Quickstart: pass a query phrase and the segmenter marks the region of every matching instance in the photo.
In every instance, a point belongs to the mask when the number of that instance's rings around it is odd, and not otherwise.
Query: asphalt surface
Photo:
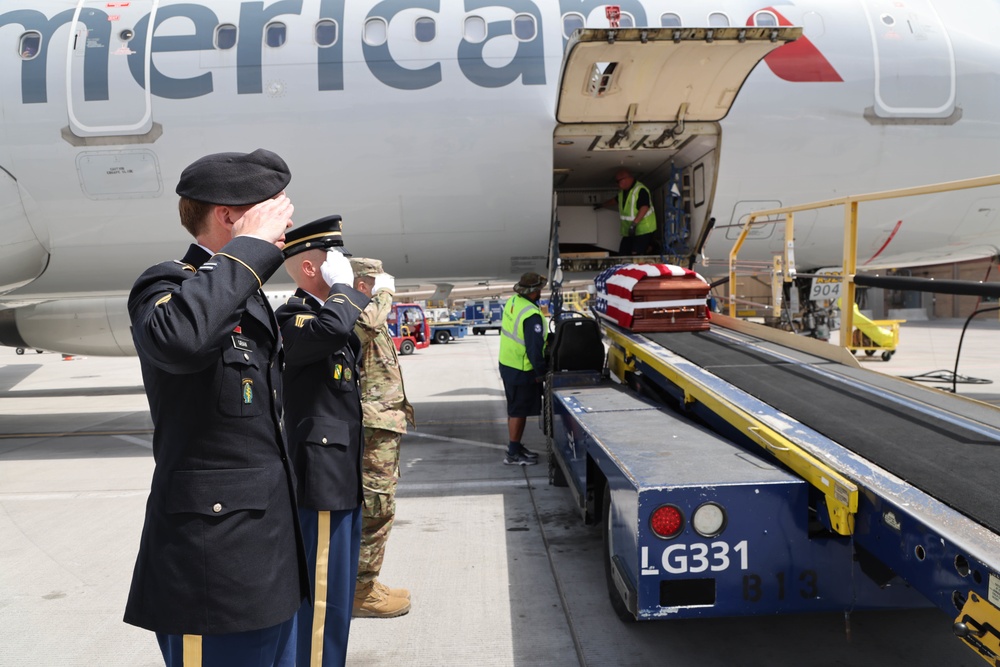
[[[952,619],[936,609],[622,624],[611,610],[604,581],[600,529],[583,525],[567,489],[548,486],[545,465],[524,468],[501,465],[506,434],[504,397],[497,370],[498,336],[489,333],[422,350],[402,360],[408,394],[416,408],[418,427],[404,438],[397,515],[381,578],[388,585],[412,590],[413,611],[397,619],[358,619],[352,624],[349,665],[670,665],[675,667],[942,666],[980,665],[982,661],[951,634]],[[0,666],[162,665],[153,634],[121,622],[152,469],[151,427],[136,359],[74,358],[0,348]],[[953,368],[961,322],[904,323],[899,348],[892,360],[865,359],[865,368],[909,376]],[[978,322],[965,337],[959,374],[993,383],[958,384],[958,393],[1000,403],[1000,364],[994,356],[1000,323]],[[544,437],[531,419],[524,442],[533,449],[544,449]]]

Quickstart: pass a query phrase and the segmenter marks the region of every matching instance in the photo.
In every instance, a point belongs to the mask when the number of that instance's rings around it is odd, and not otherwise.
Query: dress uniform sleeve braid
[[[359,305],[353,302],[351,296],[342,292],[338,292],[332,293],[327,297],[327,302],[334,300],[344,300],[359,311],[363,311],[367,304],[367,297],[365,304],[359,306]],[[356,294],[362,294],[353,290],[351,290]]]
[[[290,303],[280,306],[276,314],[282,332],[286,363],[290,366],[303,366],[325,358],[348,343],[359,315],[370,300],[362,293],[347,287],[351,292],[336,300],[333,294],[318,312],[314,312],[307,303]]]
[[[247,271],[243,264],[230,261],[219,261],[210,271],[205,266],[194,274],[171,262],[153,266],[141,276],[133,287],[128,304],[135,346],[149,362],[169,372],[195,372],[213,362],[216,349],[239,322],[247,300],[258,288],[258,277],[268,278],[282,262],[281,252],[274,246],[258,239],[242,241],[238,237],[225,246],[226,253],[246,258],[245,264],[256,267],[255,272]],[[168,292],[171,299],[162,300]]]

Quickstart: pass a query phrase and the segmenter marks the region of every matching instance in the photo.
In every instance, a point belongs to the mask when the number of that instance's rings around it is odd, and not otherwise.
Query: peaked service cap
[[[356,277],[371,276],[384,272],[382,263],[379,259],[365,258],[350,258],[351,265]]]
[[[547,283],[547,278],[536,273],[532,272],[527,272],[522,275],[518,283],[515,284],[513,288],[515,292],[523,296],[539,290]]]
[[[186,198],[216,205],[237,206],[253,205],[270,199],[285,189],[291,178],[290,171],[283,159],[273,152],[263,149],[258,149],[250,153],[227,152],[207,155],[195,161],[183,170],[176,189],[177,194]]]
[[[283,252],[286,259],[297,254],[314,249],[320,249],[335,248],[345,255],[350,256],[349,252],[343,247],[342,230],[342,217],[338,215],[330,215],[300,226],[294,227],[285,234],[285,241]]]

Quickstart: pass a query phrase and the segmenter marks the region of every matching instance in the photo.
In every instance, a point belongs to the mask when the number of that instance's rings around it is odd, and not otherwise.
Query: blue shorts
[[[504,380],[504,387],[507,404],[507,413],[509,417],[521,417],[536,416],[541,414],[543,383],[515,384]]]

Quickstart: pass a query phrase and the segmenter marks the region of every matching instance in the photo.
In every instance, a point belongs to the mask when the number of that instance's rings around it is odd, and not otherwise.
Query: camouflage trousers
[[[362,530],[358,574],[358,585],[367,584],[377,578],[383,563],[386,543],[392,526],[395,512],[395,493],[399,475],[399,447],[402,435],[388,430],[364,428],[365,448],[363,458],[362,481],[364,489],[364,504],[362,510]]]

